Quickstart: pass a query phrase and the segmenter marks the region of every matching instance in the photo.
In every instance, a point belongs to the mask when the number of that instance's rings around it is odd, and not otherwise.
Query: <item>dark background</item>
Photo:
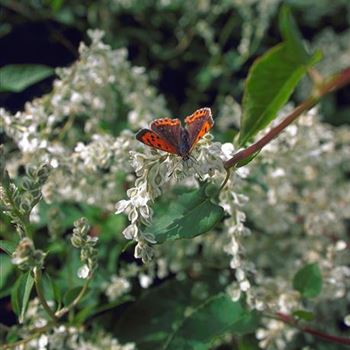
[[[105,41],[115,48],[124,47],[128,49],[129,58],[133,65],[146,67],[152,82],[166,98],[170,110],[176,115],[183,115],[199,106],[220,104],[224,95],[231,94],[240,102],[242,95],[242,83],[253,60],[270,47],[280,41],[276,11],[262,40],[243,65],[235,63],[236,49],[241,39],[242,19],[234,8],[230,8],[216,16],[210,16],[210,10],[206,13],[199,13],[187,19],[186,8],[179,5],[168,8],[159,8],[154,0],[141,5],[109,11],[108,2],[86,1],[33,1],[1,1],[0,23],[0,67],[10,64],[22,64],[26,63],[43,64],[53,67],[61,67],[71,65],[78,57],[79,41],[89,42],[85,31],[90,28],[102,28],[106,33]],[[347,8],[344,1],[334,1],[327,12],[310,20],[310,15],[314,9],[311,2],[307,2],[303,7],[294,6],[292,9],[304,38],[311,42],[322,29],[330,26],[337,33],[341,33],[348,28],[347,17]],[[50,91],[53,78],[48,78],[19,93],[0,93],[0,105],[13,112],[22,109],[25,102]],[[350,122],[347,103],[350,99],[350,89],[346,88],[327,98],[323,104],[333,115],[325,115],[326,120],[335,125]],[[198,20],[208,21],[215,34],[215,40],[221,44],[220,51],[216,56],[211,55],[203,38],[191,32],[191,26]],[[182,31],[189,42],[184,50],[177,50],[179,43],[177,32]],[[216,65],[223,67],[219,77],[210,76],[210,68]],[[227,24],[232,27],[225,40],[221,40],[222,32]]]

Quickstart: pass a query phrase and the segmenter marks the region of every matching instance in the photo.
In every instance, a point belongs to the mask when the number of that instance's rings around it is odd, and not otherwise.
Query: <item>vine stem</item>
[[[34,281],[37,294],[41,304],[54,323],[57,323],[58,319],[53,311],[48,304],[44,295],[42,287],[42,274],[40,269],[36,267],[33,271],[34,275]]]
[[[220,187],[218,192],[220,193],[227,183],[230,177],[230,168],[227,168],[226,171],[226,176],[221,186]]]
[[[75,299],[67,306],[56,312],[55,315],[56,318],[60,318],[63,316],[67,313],[80,302],[81,298],[82,298],[87,290],[89,285],[90,279],[87,279],[85,283],[82,287],[79,293]]]
[[[238,152],[230,159],[224,163],[224,167],[228,169],[236,165],[240,161],[246,159],[259,151],[276,137],[299,116],[310,109],[324,96],[350,83],[350,67],[335,75],[335,76],[324,83],[316,86],[316,92],[299,105],[283,120],[260,139],[245,149]]]
[[[277,312],[273,315],[269,316],[266,315],[266,317],[272,318],[283,322],[291,326],[296,328],[305,333],[311,334],[312,335],[323,340],[334,343],[344,345],[350,345],[350,338],[346,338],[328,334],[310,327],[308,326],[300,325],[297,320],[293,317],[287,314],[279,312]]]

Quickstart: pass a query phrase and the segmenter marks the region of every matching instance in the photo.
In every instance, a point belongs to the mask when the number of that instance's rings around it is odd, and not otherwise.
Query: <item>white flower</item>
[[[130,240],[133,239],[137,239],[138,229],[137,225],[133,224],[132,224],[128,226],[122,232],[125,238]]]
[[[112,301],[116,300],[121,296],[128,292],[131,288],[131,285],[129,281],[125,278],[114,275],[111,278],[110,282],[107,283],[105,287],[105,293],[110,301]]]
[[[78,269],[77,276],[82,279],[86,279],[89,276],[90,270],[86,264],[82,266]]]
[[[142,288],[147,288],[152,284],[153,280],[150,276],[141,273],[139,276],[139,281]]]

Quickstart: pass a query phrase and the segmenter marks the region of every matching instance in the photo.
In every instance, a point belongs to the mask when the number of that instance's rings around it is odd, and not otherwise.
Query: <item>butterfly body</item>
[[[181,156],[183,160],[188,160],[192,150],[200,138],[204,136],[212,127],[214,124],[212,117],[210,108],[201,108],[193,113],[193,114],[185,118],[186,127],[183,127],[179,119],[174,119],[166,118],[154,120],[151,124],[149,129],[142,129],[137,133],[136,138],[143,143],[149,146],[163,151]]]
[[[189,159],[189,155],[191,147],[190,143],[189,134],[187,130],[181,126],[180,139],[180,141],[178,145],[178,154],[185,160]]]

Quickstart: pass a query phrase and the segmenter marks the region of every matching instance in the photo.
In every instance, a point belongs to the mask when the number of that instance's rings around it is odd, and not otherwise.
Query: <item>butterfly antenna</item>
[[[194,163],[198,164],[198,160],[191,155],[189,155],[189,159],[191,159]]]
[[[201,181],[205,181],[204,180],[199,171],[198,172],[198,168],[194,165],[196,164],[197,166],[199,163],[197,159],[190,155],[189,158],[190,159],[191,159],[193,163],[192,165],[195,170]]]

